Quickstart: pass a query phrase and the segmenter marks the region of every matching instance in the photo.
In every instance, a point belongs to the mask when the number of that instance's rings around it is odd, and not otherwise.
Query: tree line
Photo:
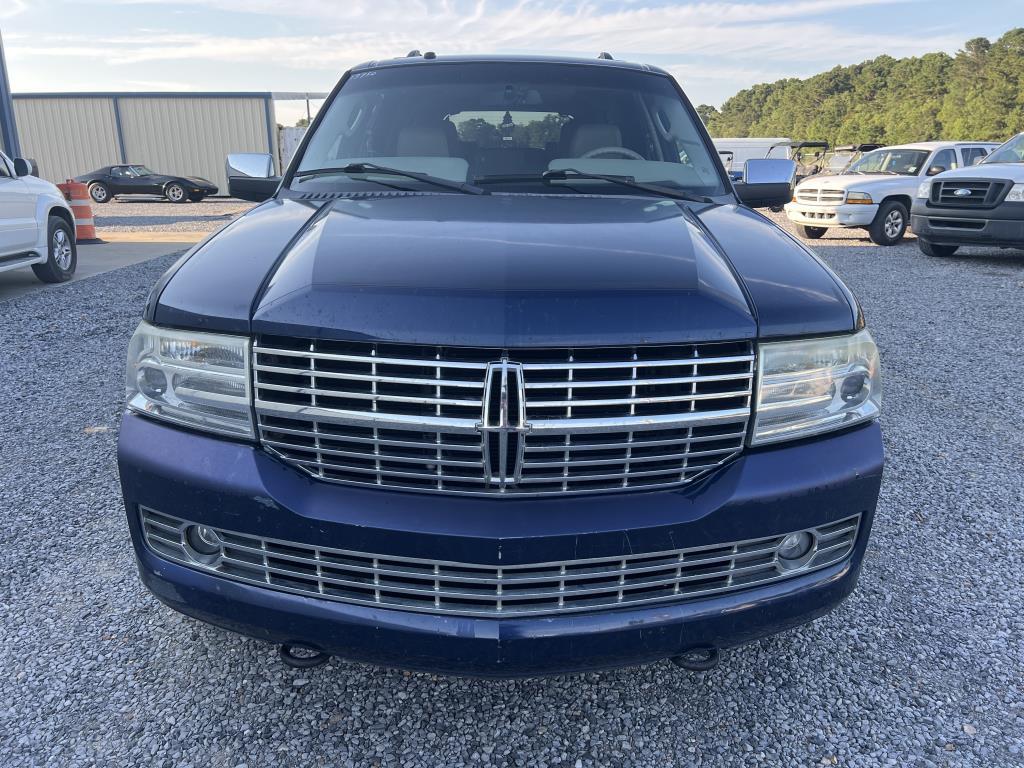
[[[954,57],[941,52],[899,59],[884,55],[853,66],[840,66],[806,79],[785,79],[744,89],[723,103],[721,110],[706,104],[697,109],[713,137],[784,136],[797,140],[825,140],[834,145],[867,142],[891,144],[928,140],[1004,140],[1024,129],[1024,28],[1014,28],[992,43],[987,38],[971,38]]]

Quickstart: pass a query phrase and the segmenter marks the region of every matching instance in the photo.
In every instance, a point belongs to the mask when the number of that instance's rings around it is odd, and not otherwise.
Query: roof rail
[[[613,56],[610,53],[606,52],[601,52],[598,56],[599,59],[608,60],[613,60]]]
[[[417,49],[413,49],[408,53],[406,55],[407,58],[412,57],[419,57],[423,54]]]

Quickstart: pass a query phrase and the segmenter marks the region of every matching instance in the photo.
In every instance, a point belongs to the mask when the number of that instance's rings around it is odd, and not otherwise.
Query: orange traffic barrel
[[[81,243],[96,243],[101,242],[97,236],[87,185],[69,179],[65,183],[56,185],[61,190],[72,209],[76,227],[76,242]]]

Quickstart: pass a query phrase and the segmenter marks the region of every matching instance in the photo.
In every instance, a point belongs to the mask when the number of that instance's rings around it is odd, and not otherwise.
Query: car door
[[[125,194],[131,192],[130,185],[130,175],[127,166],[112,166],[109,170],[109,174],[106,180],[112,194]]]
[[[32,248],[37,240],[36,222],[35,218],[36,196],[29,191],[28,185],[14,174],[13,163],[0,153],[0,258],[24,253]]]

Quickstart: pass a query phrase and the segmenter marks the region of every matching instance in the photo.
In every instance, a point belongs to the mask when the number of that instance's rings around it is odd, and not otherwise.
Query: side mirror
[[[797,169],[797,165],[794,161],[786,159],[752,159],[745,162],[742,180],[734,184],[735,191],[741,202],[750,207],[780,207],[791,201]]]
[[[281,181],[280,177],[274,175],[273,160],[271,154],[251,153],[228,154],[226,161],[225,170],[228,180],[229,194],[233,197],[253,202],[263,202],[274,195]]]
[[[932,165],[927,171],[927,176],[934,176],[947,170],[944,166]]]
[[[13,162],[16,176],[21,177],[33,175],[34,176],[38,176],[38,168],[37,163],[33,160],[28,160],[21,158],[15,158]]]

